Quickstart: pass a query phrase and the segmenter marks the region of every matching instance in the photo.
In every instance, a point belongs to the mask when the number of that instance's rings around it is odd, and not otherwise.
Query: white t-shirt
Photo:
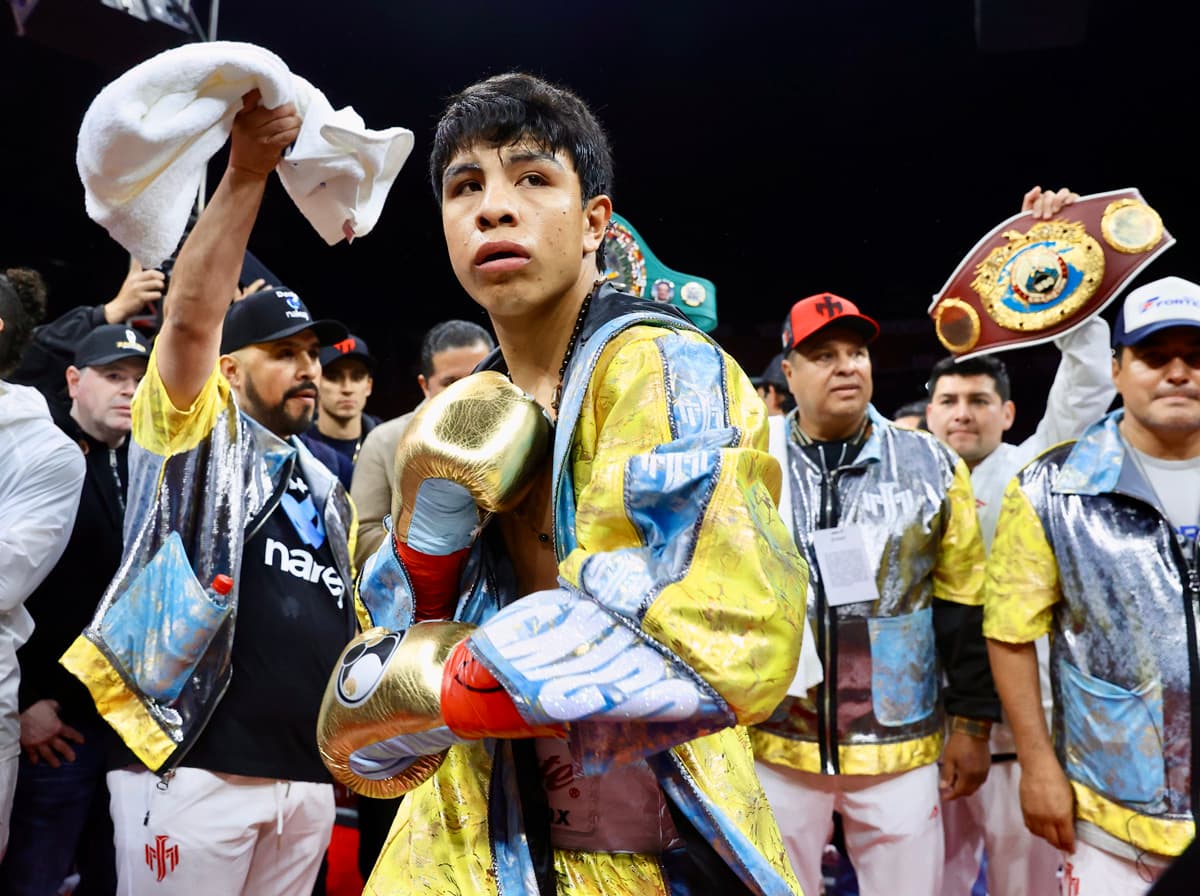
[[[1154,491],[1162,509],[1179,536],[1189,541],[1194,540],[1200,528],[1200,458],[1184,460],[1170,460],[1149,456],[1126,443]]]

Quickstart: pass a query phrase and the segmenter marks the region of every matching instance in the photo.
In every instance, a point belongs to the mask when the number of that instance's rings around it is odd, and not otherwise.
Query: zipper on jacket
[[[1200,535],[1193,537],[1185,549],[1174,535],[1173,528],[1167,523],[1171,531],[1171,539],[1178,548],[1177,558],[1186,577],[1184,581],[1184,607],[1188,652],[1191,752],[1189,782],[1189,809],[1194,815],[1200,805],[1200,774],[1197,774],[1200,745],[1200,649],[1198,645],[1197,623],[1198,605],[1200,601],[1200,574],[1198,552],[1200,548]]]
[[[1185,547],[1164,511],[1154,499],[1127,489],[1117,489],[1111,492],[1140,502],[1159,518],[1167,530],[1171,552],[1181,576],[1183,588],[1183,607],[1188,653],[1191,753],[1189,765],[1189,810],[1194,815],[1200,805],[1200,775],[1196,773],[1200,750],[1200,642],[1197,619],[1200,614],[1200,535],[1194,536]],[[1144,483],[1153,491],[1153,487],[1139,465],[1138,471]]]
[[[822,771],[826,774],[840,774],[837,737],[837,703],[836,699],[837,679],[837,647],[835,627],[834,608],[827,604],[823,575],[817,596],[818,644],[819,655],[825,657],[825,673],[822,680],[818,710],[818,744]],[[835,526],[837,513],[834,503],[836,484],[836,471],[826,470],[823,453],[821,459],[821,508],[818,521],[818,528],[825,529]]]
[[[109,464],[116,490],[116,496],[123,520],[126,508],[125,503],[125,486],[121,479],[117,453],[117,449],[109,448],[108,452]]]

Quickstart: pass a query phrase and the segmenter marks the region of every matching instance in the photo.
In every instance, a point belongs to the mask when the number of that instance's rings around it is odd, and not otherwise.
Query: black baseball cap
[[[144,335],[135,328],[120,324],[111,324],[98,327],[88,334],[76,347],[73,364],[78,368],[104,365],[129,357],[148,360],[151,347],[150,343]]]
[[[227,354],[249,345],[273,341],[310,329],[323,347],[347,337],[347,330],[341,323],[334,320],[313,320],[311,314],[295,292],[284,287],[271,287],[252,294],[232,304],[226,313],[223,325],[220,353]]]
[[[353,334],[349,334],[344,338],[322,348],[320,352],[319,359],[323,369],[327,367],[332,363],[343,359],[356,358],[362,361],[370,372],[374,373],[375,363],[364,340]]]
[[[761,375],[757,377],[751,377],[752,384],[756,387],[771,385],[783,391],[787,391],[788,385],[782,370],[783,352],[773,357]]]

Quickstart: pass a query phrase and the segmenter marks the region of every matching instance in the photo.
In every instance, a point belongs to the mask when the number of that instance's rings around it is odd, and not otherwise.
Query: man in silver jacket
[[[813,574],[806,606],[825,680],[813,686],[797,681],[771,718],[751,729],[761,781],[778,818],[788,851],[805,892],[818,892],[820,855],[832,832],[834,811],[842,814],[846,843],[863,895],[927,896],[940,890],[943,844],[938,792],[951,799],[974,792],[988,774],[987,733],[999,713],[980,630],[984,554],[969,478],[964,462],[928,433],[892,427],[870,404],[873,385],[868,345],[879,333],[878,325],[846,298],[822,292],[794,303],[783,326],[784,371],[798,407],[789,416],[772,418],[770,451],[784,465],[780,504]],[[944,712],[950,714],[950,733],[943,752]]]
[[[1024,468],[1006,489],[987,570],[984,630],[1006,716],[1010,721],[1021,766],[1021,805],[1027,827],[1063,853],[1063,893],[1140,894],[1194,838],[1196,711],[1198,597],[1197,536],[1200,531],[1200,285],[1167,276],[1126,295],[1114,327],[1112,378],[1123,405],[1088,428],[1077,441],[1054,446]],[[1034,641],[1049,633],[1054,712],[1050,727],[1043,716]]]
[[[314,320],[295,292],[268,288],[229,305],[268,178],[301,123],[292,106],[262,109],[253,90],[234,121],[228,169],[177,257],[149,370],[133,400],[133,435],[124,558],[90,625],[62,658],[65,665],[87,685],[102,715],[121,737],[130,754],[109,775],[120,893],[309,893],[330,836],[335,810],[332,784],[316,746],[315,723],[328,672],[357,626],[351,594],[353,510],[340,483],[295,437],[310,425],[317,395],[319,347],[346,335],[340,324]]]

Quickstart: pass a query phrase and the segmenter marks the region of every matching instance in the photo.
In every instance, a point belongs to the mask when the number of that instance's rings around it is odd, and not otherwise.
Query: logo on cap
[[[333,347],[341,354],[345,354],[355,350],[357,346],[357,341],[352,337],[334,343]]]
[[[291,310],[285,312],[285,316],[289,318],[297,318],[307,320],[311,319],[310,314],[305,310],[301,301],[297,295],[293,292],[287,291],[279,291],[278,296],[286,298],[286,304]]]
[[[1174,297],[1153,296],[1144,301],[1138,311],[1145,313],[1153,307],[1160,308],[1176,306],[1186,306],[1194,308],[1200,305],[1195,298],[1190,296]]]
[[[823,316],[826,316],[831,318],[840,315],[843,311],[843,306],[841,302],[834,301],[834,299],[831,295],[827,294],[823,296],[823,300],[815,305],[816,310]]]
[[[126,328],[124,332],[125,337],[124,341],[118,340],[115,344],[116,348],[121,349],[138,351],[144,354],[146,350],[139,340],[137,334],[131,329]]]

